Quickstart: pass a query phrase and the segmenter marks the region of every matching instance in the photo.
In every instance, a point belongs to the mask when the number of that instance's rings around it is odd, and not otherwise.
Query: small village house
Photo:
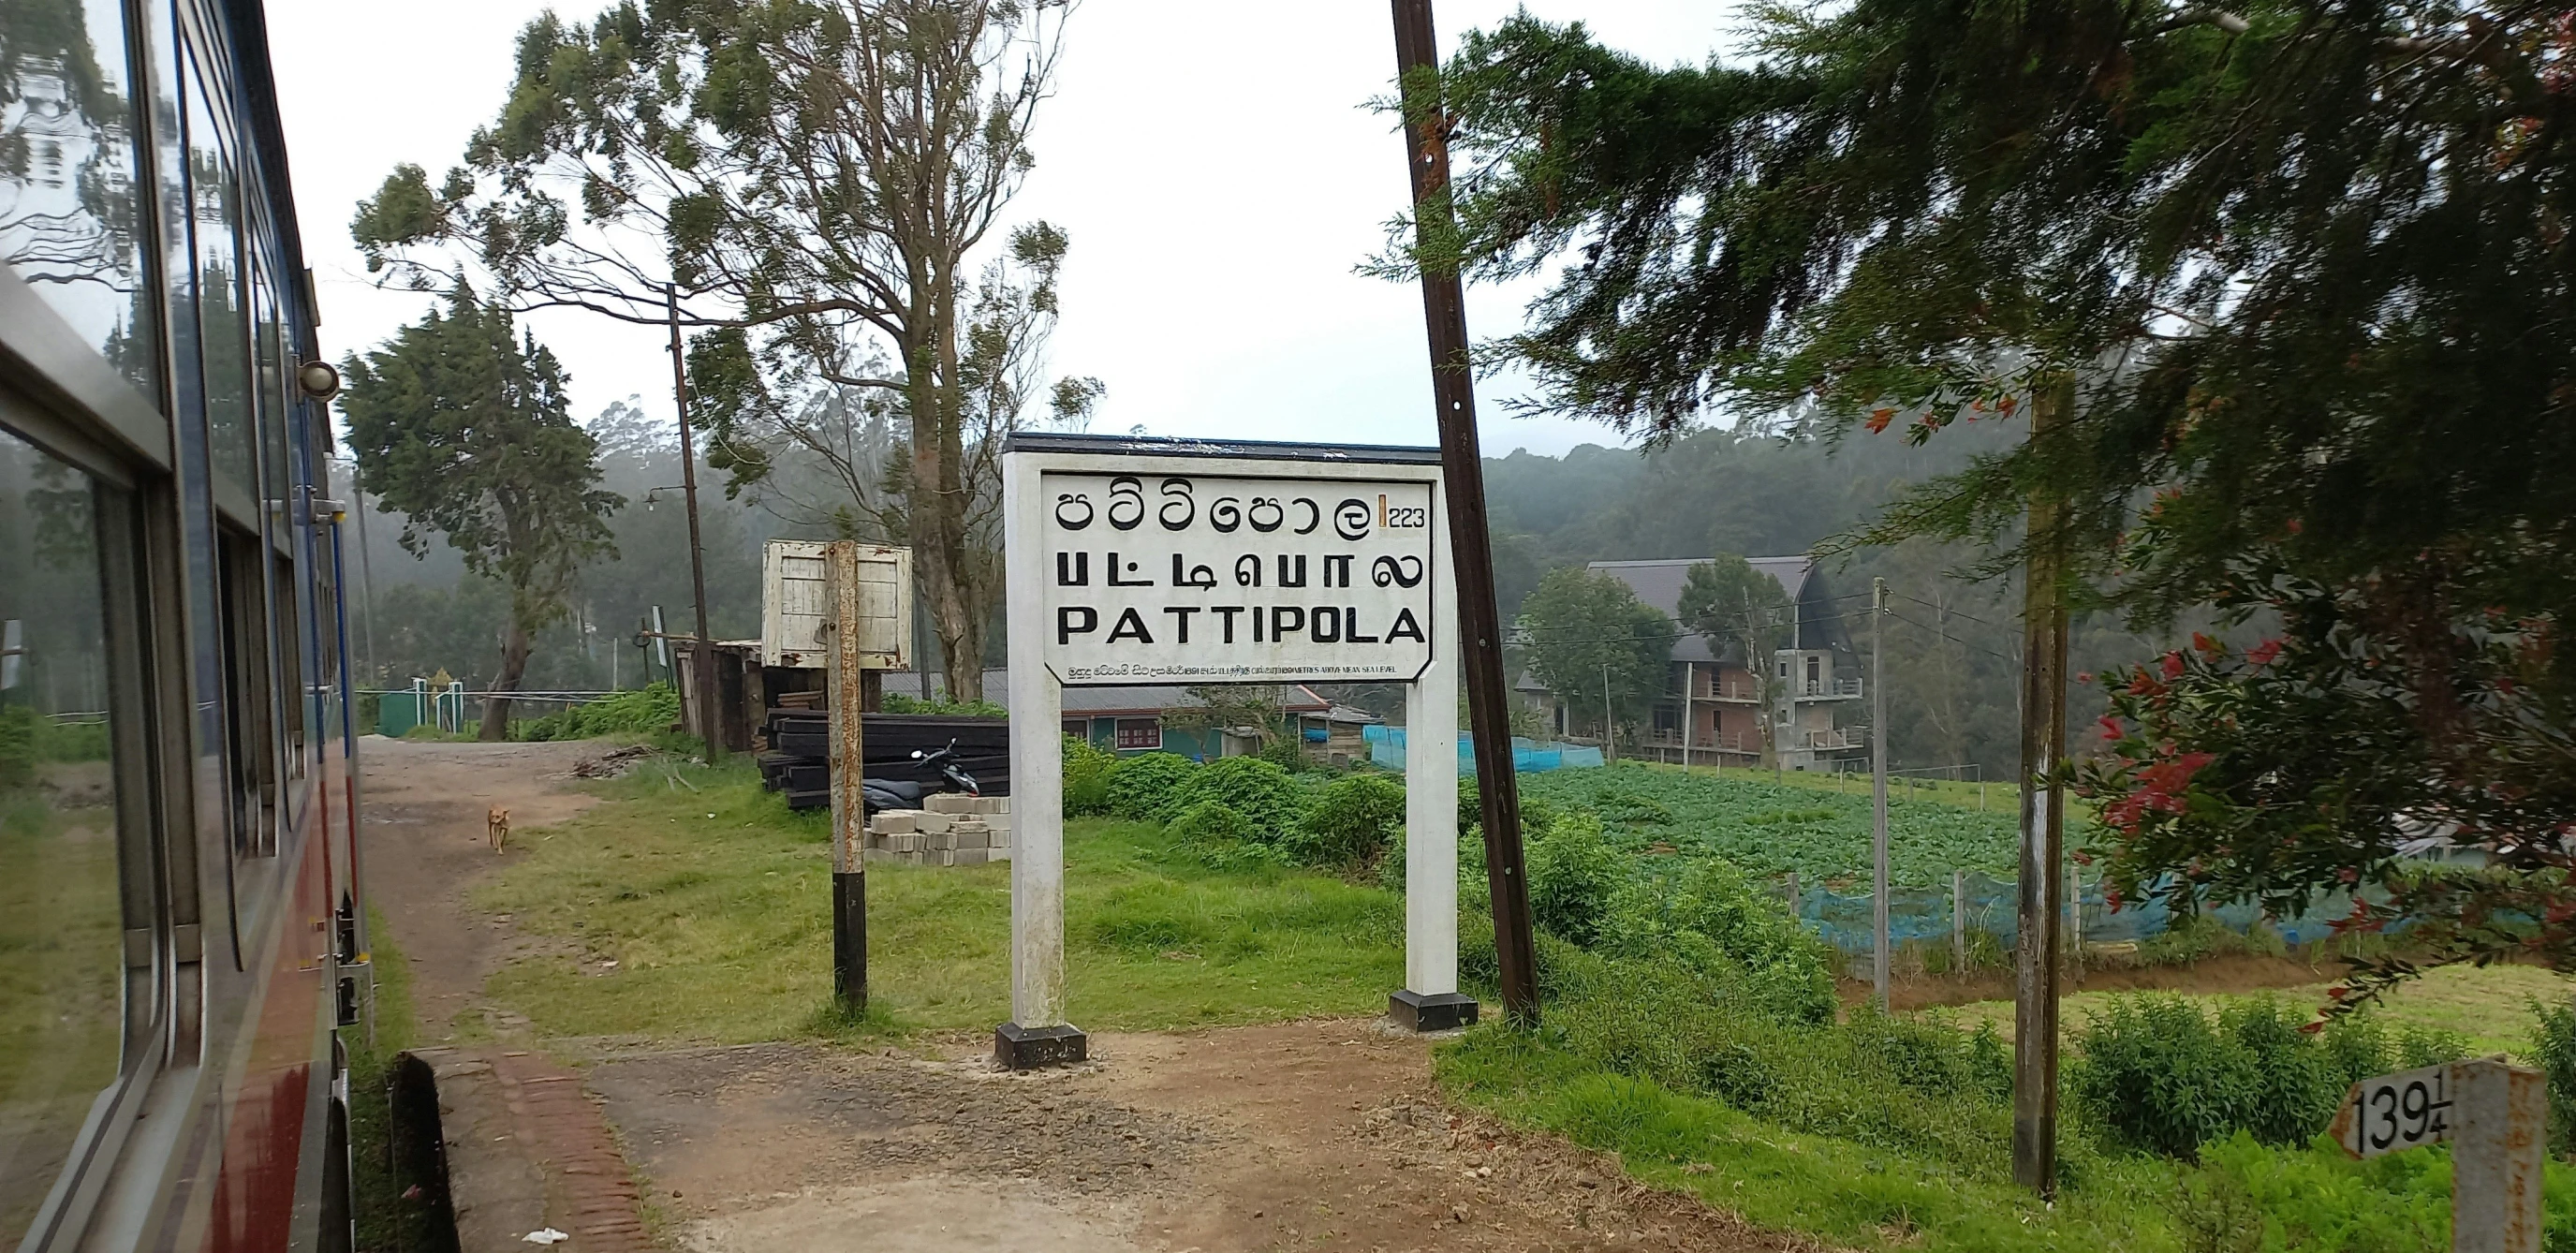
[[[1765,721],[1772,727],[1783,770],[1833,770],[1866,756],[1867,738],[1849,724],[1864,694],[1861,666],[1845,625],[1846,613],[1810,557],[1752,557],[1749,564],[1779,581],[1795,612],[1783,647],[1758,662],[1771,670],[1768,705],[1738,639],[1715,640],[1693,631],[1674,639],[1668,692],[1641,733],[1643,754],[1660,761],[1745,767],[1760,764]],[[1587,569],[1619,578],[1650,608],[1675,618],[1689,569],[1707,558],[1591,562]],[[1526,672],[1515,687],[1521,698],[1539,711],[1560,738],[1584,722],[1583,710],[1598,711],[1598,700],[1587,706],[1578,694],[1566,702]]]

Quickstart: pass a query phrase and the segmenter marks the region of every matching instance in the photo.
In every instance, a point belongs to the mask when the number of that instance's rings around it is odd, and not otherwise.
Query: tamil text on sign
[[[1434,486],[1425,481],[1071,473],[1041,475],[1045,656],[1049,668],[1062,684],[1211,683],[1299,681],[1414,681],[1432,658],[1434,599]]]

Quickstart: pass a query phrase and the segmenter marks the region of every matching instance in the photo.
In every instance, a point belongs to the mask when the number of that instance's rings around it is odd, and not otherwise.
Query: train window
[[[262,545],[256,538],[226,525],[219,527],[222,568],[224,683],[230,765],[229,809],[236,857],[273,857],[276,851],[278,788],[276,761],[263,575]]]
[[[108,356],[146,395],[158,396],[160,376],[154,302],[141,232],[140,152],[124,5],[118,0],[57,0],[37,14],[22,14],[0,29],[0,168],[0,258],[87,343]]]
[[[122,1055],[125,954],[118,809],[139,801],[121,794],[112,756],[109,632],[120,627],[106,612],[97,494],[87,476],[0,429],[0,1129],[0,1249],[20,1244],[70,1156],[97,1099],[117,1078]]]
[[[203,366],[204,399],[212,467],[246,494],[256,493],[250,331],[241,246],[241,197],[229,125],[192,61],[192,72],[185,79],[189,178],[195,252],[197,315]]]

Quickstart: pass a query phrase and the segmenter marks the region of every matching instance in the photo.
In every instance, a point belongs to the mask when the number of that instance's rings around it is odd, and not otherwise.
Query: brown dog
[[[489,810],[487,817],[487,835],[493,850],[496,854],[502,852],[510,832],[510,820],[509,809],[494,807]]]

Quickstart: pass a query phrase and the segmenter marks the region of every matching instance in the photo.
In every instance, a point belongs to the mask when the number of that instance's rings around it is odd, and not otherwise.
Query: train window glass
[[[0,258],[87,343],[102,352],[146,394],[158,396],[160,378],[153,289],[142,244],[138,138],[125,10],[121,0],[58,0],[0,24]]]
[[[222,565],[224,683],[230,765],[229,811],[236,857],[271,857],[276,851],[277,782],[272,721],[271,680],[260,541],[227,525],[219,528]]]
[[[0,1249],[18,1245],[69,1157],[96,1098],[118,1075],[121,1054],[123,949],[117,806],[122,802],[110,759],[108,631],[95,493],[86,476],[0,429],[0,1130]]]
[[[241,199],[229,124],[191,56],[191,71],[185,78],[189,183],[194,236],[198,332],[201,346],[204,401],[212,467],[248,494],[256,492],[249,327],[241,246]]]

